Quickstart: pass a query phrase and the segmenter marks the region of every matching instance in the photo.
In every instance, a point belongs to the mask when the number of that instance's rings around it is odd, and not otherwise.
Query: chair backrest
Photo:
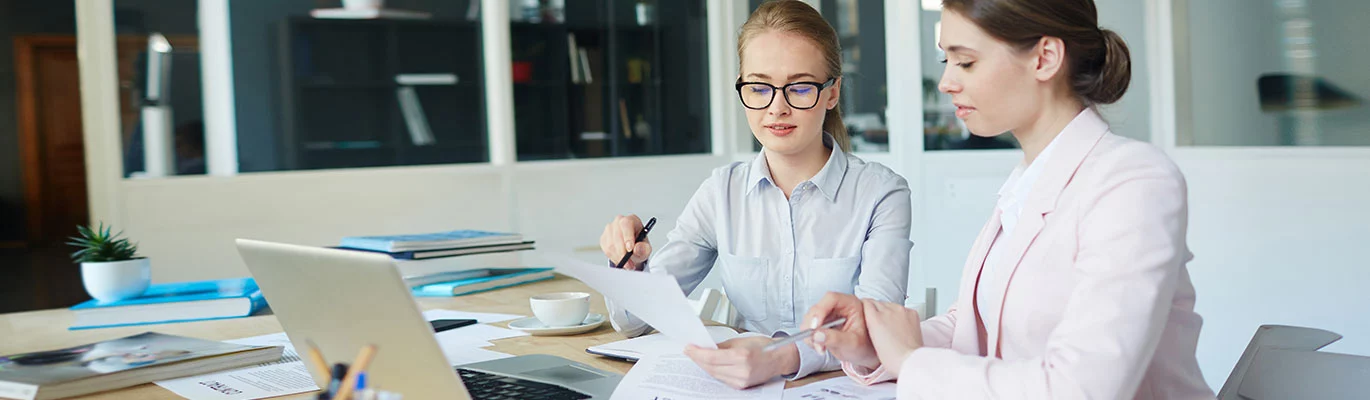
[[[1321,329],[1280,325],[1262,325],[1257,330],[1229,377],[1219,392],[1217,400],[1239,400],[1239,388],[1243,387],[1243,382],[1249,377],[1256,379],[1266,379],[1264,375],[1249,373],[1258,354],[1267,349],[1273,349],[1297,352],[1313,352],[1343,337],[1339,334]],[[1262,366],[1259,371],[1266,372],[1273,371],[1274,366]]]
[[[1238,398],[1255,400],[1278,399],[1307,399],[1305,400],[1364,398],[1370,389],[1370,357],[1327,352],[1283,349],[1271,347],[1263,347],[1258,350],[1236,392]]]
[[[732,306],[722,289],[704,288],[698,300],[692,300],[692,305],[700,318],[735,327],[736,311]]]

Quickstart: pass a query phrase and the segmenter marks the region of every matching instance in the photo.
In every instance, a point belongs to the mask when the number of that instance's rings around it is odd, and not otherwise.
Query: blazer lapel
[[[960,307],[955,312],[964,314],[957,316],[957,321],[973,321],[973,324],[957,324],[956,331],[963,332],[953,335],[953,347],[965,346],[974,348],[975,355],[985,350],[981,345],[981,339],[979,335],[979,329],[983,324],[979,316],[975,302],[977,297],[975,291],[979,286],[978,282],[991,245],[1002,227],[1000,210],[996,207],[991,218],[983,228],[977,237],[968,256],[958,294]],[[957,343],[958,338],[975,338],[969,343]]]
[[[1089,153],[1108,130],[1108,125],[1091,109],[1086,109],[1066,126],[1055,140],[1053,153],[1044,165],[1025,202],[1017,225],[1007,241],[997,244],[1004,246],[1007,276],[1003,279],[994,280],[997,289],[1003,294],[1001,301],[1008,298],[1008,289],[1023,257],[1044,227],[1045,216],[1054,210],[1060,195]],[[988,350],[986,354],[993,357],[1000,357],[1000,342],[1005,310],[1001,302],[999,321],[995,326],[986,328]]]

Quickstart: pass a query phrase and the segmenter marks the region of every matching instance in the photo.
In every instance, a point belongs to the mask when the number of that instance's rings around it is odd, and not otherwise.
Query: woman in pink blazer
[[[1093,0],[945,0],[940,45],[948,56],[939,89],[953,98],[958,115],[973,134],[989,137],[1011,131],[1023,148],[1026,157],[1001,189],[997,208],[975,241],[963,272],[957,301],[946,314],[921,322],[916,312],[896,304],[831,293],[804,316],[808,328],[845,316],[842,327],[818,330],[809,343],[840,358],[848,375],[864,383],[898,379],[898,398],[1211,399],[1215,396],[1202,379],[1194,353],[1202,319],[1193,311],[1195,293],[1185,266],[1191,255],[1186,245],[1187,207],[1185,178],[1166,155],[1150,145],[1115,135],[1093,106],[1116,102],[1127,90],[1131,67],[1127,47],[1117,33],[1099,28]]]

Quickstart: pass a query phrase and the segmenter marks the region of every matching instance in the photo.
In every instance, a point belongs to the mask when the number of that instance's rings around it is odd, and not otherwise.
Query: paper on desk
[[[196,376],[154,382],[154,383],[183,397],[191,399],[244,400],[272,397],[312,391],[319,389],[284,332],[266,335],[227,341],[234,344],[269,346],[284,346],[284,351],[281,360],[250,367]]]
[[[474,363],[501,359],[513,357],[513,355],[498,352],[480,348],[459,348],[453,349],[443,348],[444,352],[449,364],[454,366]]]
[[[648,355],[659,354],[681,354],[684,350],[684,344],[669,338],[660,333],[654,333],[649,335],[593,346],[586,350],[591,353],[630,359],[640,359]],[[726,326],[707,326],[707,330],[714,342],[721,342],[743,335]]]
[[[441,332],[436,334],[439,344],[444,347],[450,346],[473,347],[486,347],[492,345],[488,342],[515,337],[529,336],[529,333],[483,324],[474,324]]]
[[[783,396],[785,380],[775,379],[762,385],[745,390],[734,389],[710,376],[685,355],[675,354],[673,355],[650,355],[639,360],[622,379],[612,395],[611,400],[628,399],[671,399],[675,400],[696,399],[721,400],[765,399],[781,400]]]
[[[267,335],[226,341],[235,344],[285,347],[281,361],[250,367],[170,380],[158,381],[154,383],[183,397],[194,400],[242,400],[268,398],[312,391],[319,389],[285,333]],[[435,336],[447,359],[453,365],[463,364],[509,357],[509,355],[480,348],[492,346],[488,341],[527,335],[523,332],[486,325],[482,323],[459,328],[439,333]],[[451,319],[454,313],[464,315],[468,318],[478,314],[446,310],[433,310],[425,313],[425,320]],[[503,318],[498,314],[486,314],[475,319],[488,318]]]
[[[706,348],[717,349],[715,343],[685,296],[677,281],[670,275],[663,273],[648,273],[610,268],[605,265],[597,265],[579,261],[569,256],[556,258],[554,264],[557,271],[580,280],[624,308],[635,316],[673,340]]]
[[[861,384],[845,376],[841,376],[795,388],[784,390],[784,400],[896,400],[896,383],[888,382],[867,386]]]
[[[426,319],[430,321],[441,319],[476,319],[479,324],[486,324],[511,320],[524,317],[520,315],[489,313],[482,313],[440,309],[433,309],[422,312]]]

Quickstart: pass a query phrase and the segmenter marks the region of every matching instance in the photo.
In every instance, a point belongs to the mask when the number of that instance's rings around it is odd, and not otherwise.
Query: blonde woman
[[[793,0],[768,2],[759,7],[742,26],[737,45],[741,63],[736,89],[753,135],[765,147],[755,159],[717,168],[692,197],[661,249],[654,253],[650,242],[634,242],[643,225],[637,216],[620,216],[605,227],[600,244],[610,263],[617,263],[631,248],[632,256],[623,268],[672,274],[688,294],[716,267],[720,270],[729,300],[741,314],[743,329],[779,337],[795,332],[803,314],[827,292],[847,293],[863,298],[902,303],[906,293],[910,240],[910,192],[905,180],[883,165],[868,163],[847,153],[848,139],[837,107],[842,84],[840,52],[835,31],[810,5]],[[834,358],[801,344],[767,352],[759,351],[771,339],[752,337],[723,342],[718,350],[688,349],[686,354],[719,380],[741,389],[781,376],[792,379],[841,367]],[[628,336],[638,336],[650,328],[610,302],[610,318],[614,328]]]

